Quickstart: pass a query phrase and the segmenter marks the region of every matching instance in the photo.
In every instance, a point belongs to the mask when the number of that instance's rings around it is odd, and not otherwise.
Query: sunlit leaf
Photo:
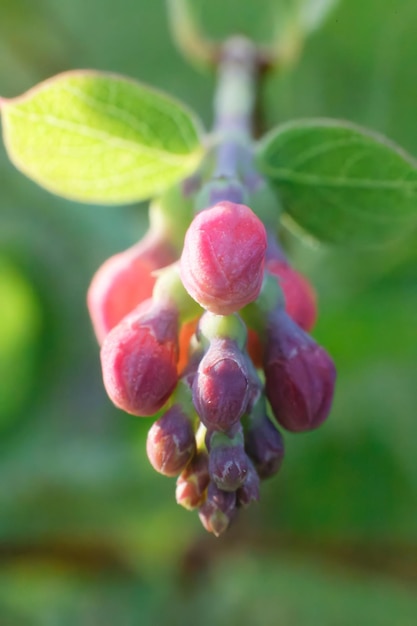
[[[192,114],[181,104],[167,96],[133,81],[115,75],[92,72],[69,72],[57,76],[39,85],[19,98],[1,101],[5,143],[10,157],[16,166],[32,179],[52,192],[78,201],[111,204],[124,203],[144,199],[160,193],[173,183],[190,173],[195,167],[201,155],[199,139],[200,127]]]

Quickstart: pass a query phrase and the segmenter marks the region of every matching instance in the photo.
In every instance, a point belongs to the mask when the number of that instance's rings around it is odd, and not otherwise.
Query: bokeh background
[[[344,626],[411,626],[417,622],[417,233],[391,248],[363,252],[307,246],[289,235],[286,240],[294,263],[315,282],[320,298],[320,320],[313,334],[335,357],[339,375],[334,408],[328,422],[315,433],[287,437],[287,456],[280,475],[264,484],[261,503],[241,516],[224,538],[206,536],[197,517],[174,504],[174,480],[157,475],[147,463],[144,446],[149,420],[130,417],[112,407],[102,388],[98,352],[85,308],[85,293],[93,272],[106,257],[138,240],[146,226],[146,206],[111,208],[79,205],[54,197],[27,180],[12,167],[0,145],[0,625],[5,626],[128,626],[135,625]],[[412,0],[343,0],[322,29],[309,39],[302,58],[295,71],[268,80],[263,97],[268,125],[309,115],[345,118],[384,133],[417,156],[417,4]],[[172,93],[193,107],[210,127],[213,77],[201,75],[183,61],[170,40],[163,0],[0,0],[0,94],[11,97],[61,70],[87,67],[127,74]],[[217,37],[237,30],[258,38],[267,34],[274,0],[194,0],[207,30]]]

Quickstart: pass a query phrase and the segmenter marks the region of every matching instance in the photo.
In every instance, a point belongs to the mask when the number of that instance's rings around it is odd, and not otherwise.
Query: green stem
[[[205,208],[223,200],[249,205],[264,223],[267,229],[275,232],[279,219],[280,207],[276,195],[262,175],[258,172],[254,159],[254,137],[262,123],[260,112],[259,97],[261,82],[265,74],[265,61],[259,48],[243,37],[233,37],[223,45],[218,71],[218,83],[214,103],[215,120],[213,129],[215,140],[213,153],[210,158],[215,160],[211,168],[211,178],[201,194],[200,205],[197,209]]]
[[[215,120],[214,125],[214,132],[218,140],[216,147],[216,162],[213,175],[217,177],[240,179],[241,171],[248,159],[252,142],[254,118],[259,75],[257,48],[248,40],[242,37],[234,37],[227,41],[223,48],[218,71],[218,83],[214,103]]]
[[[196,200],[195,211],[203,210],[221,201],[229,201],[241,204],[248,204],[250,190],[248,183],[256,174],[253,164],[253,136],[254,120],[260,71],[258,50],[250,41],[242,37],[232,37],[222,46],[218,66],[218,80],[214,103],[213,147],[208,155],[204,166],[206,179]]]
[[[242,37],[232,37],[224,45],[218,71],[218,83],[214,101],[215,119],[214,130],[224,135],[238,137],[244,140],[251,139],[258,78],[257,49],[250,41]]]

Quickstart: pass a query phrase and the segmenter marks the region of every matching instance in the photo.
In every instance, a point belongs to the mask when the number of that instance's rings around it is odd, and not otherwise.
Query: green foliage
[[[192,115],[180,104],[164,95],[128,79],[108,74],[89,72],[70,72],[58,76],[36,87],[20,98],[1,101],[5,140],[9,156],[18,168],[44,187],[67,198],[88,202],[109,204],[131,202],[148,198],[158,194],[193,170],[200,157],[199,137],[200,127]]]
[[[252,626],[257,623],[266,626],[286,625],[309,626],[351,626],[359,622],[371,626],[413,626],[417,602],[412,590],[404,589],[389,580],[382,579],[370,581],[364,576],[352,576],[341,567],[330,571],[318,558],[314,561],[307,557],[289,558],[286,549],[280,550],[278,561],[272,557],[274,546],[269,543],[261,550],[249,552],[244,555],[228,554],[228,559],[214,566],[207,584],[194,587],[185,621],[183,612],[179,610],[179,617],[171,622],[175,626],[194,623],[193,616],[198,615],[198,625],[203,626]]]
[[[23,407],[34,387],[33,382],[37,366],[38,351],[38,345],[42,322],[40,308],[36,293],[31,283],[8,262],[0,256],[0,416],[0,432]]]
[[[347,123],[328,120],[308,120],[288,123],[279,127],[262,140],[258,148],[258,163],[261,170],[276,187],[279,192],[284,209],[295,224],[310,235],[321,241],[349,245],[382,245],[397,239],[417,224],[417,165],[412,158],[384,138]]]

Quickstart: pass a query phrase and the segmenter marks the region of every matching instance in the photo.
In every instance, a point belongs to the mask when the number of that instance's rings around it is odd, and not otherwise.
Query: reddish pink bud
[[[110,398],[116,406],[134,415],[151,416],[162,407],[172,392],[177,382],[178,338],[178,311],[165,305],[154,304],[152,300],[146,300],[120,322],[105,338],[101,351],[101,357],[104,385]]]
[[[214,483],[210,483],[208,488],[206,500],[199,510],[199,517],[204,527],[208,532],[212,532],[215,536],[219,536],[227,529],[236,513],[236,492],[226,492],[219,489]]]
[[[266,231],[261,221],[247,206],[230,202],[222,202],[201,212],[195,217],[186,234],[180,267],[181,278],[189,294],[203,307],[216,314],[226,315],[237,311],[258,297],[262,284],[265,252],[267,245]]]
[[[201,420],[207,428],[216,430],[227,431],[240,420],[247,408],[251,393],[251,387],[245,359],[233,341],[226,339],[214,339],[210,345],[209,349],[200,362],[197,373],[194,378],[192,388],[194,405]]]
[[[152,231],[148,231],[144,238],[132,247],[107,259],[94,275],[87,294],[87,304],[95,333],[99,343],[101,344],[108,332],[139,304],[152,295],[152,291],[156,280],[152,273],[153,271],[171,263],[175,260],[175,255],[169,244]]]
[[[205,493],[209,484],[208,455],[204,452],[198,452],[177,479],[176,492],[176,497],[177,503],[187,509],[191,510],[200,506],[205,500]]]
[[[191,421],[180,405],[176,404],[171,407],[164,415],[153,424],[148,433],[146,449],[149,460],[155,470],[167,476],[176,476],[184,469],[194,455],[196,450],[195,436]]]
[[[308,430],[318,427],[327,417],[332,403],[336,373],[333,361],[324,349],[320,346],[291,319],[282,309],[269,320],[264,360],[264,366],[266,381],[266,393],[277,421],[286,429],[295,432]]]
[[[274,259],[267,261],[266,268],[279,279],[279,283],[283,291],[285,303],[285,309],[289,316],[304,330],[309,331],[313,328],[317,318],[317,300],[315,291],[307,278],[290,266],[287,262]]]

